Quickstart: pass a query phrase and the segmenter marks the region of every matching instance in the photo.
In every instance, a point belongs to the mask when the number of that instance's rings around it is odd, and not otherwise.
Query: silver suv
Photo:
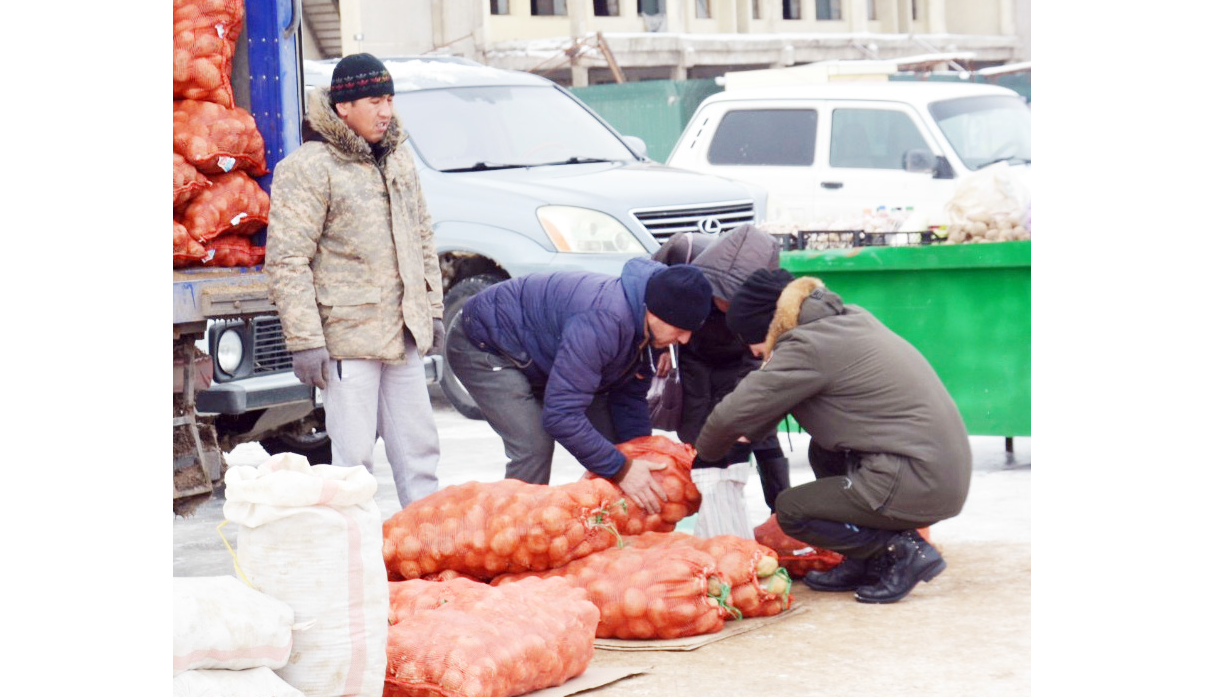
[[[575,96],[553,82],[529,73],[495,69],[461,58],[383,58],[396,84],[395,106],[409,138],[433,224],[443,275],[447,328],[452,327],[464,302],[483,288],[509,278],[540,271],[581,270],[618,274],[627,258],[651,255],[665,239],[680,231],[721,232],[763,220],[766,194],[761,187],[665,166],[648,159],[642,139],[622,136]],[[440,385],[454,407],[467,417],[481,417],[473,401],[447,366]],[[337,60],[303,61],[307,87],[327,86]]]

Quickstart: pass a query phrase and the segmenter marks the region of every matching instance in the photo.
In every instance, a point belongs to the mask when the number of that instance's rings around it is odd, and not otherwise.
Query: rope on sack
[[[222,527],[228,524],[228,520],[225,519],[215,527],[232,558],[235,569],[241,579],[251,588],[256,589],[247,578],[239,565],[237,556],[224,534],[223,535]]]

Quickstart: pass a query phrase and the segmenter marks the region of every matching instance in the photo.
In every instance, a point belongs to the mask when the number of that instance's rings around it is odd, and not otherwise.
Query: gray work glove
[[[328,376],[328,364],[330,357],[325,346],[293,352],[292,354],[293,372],[302,383],[322,389],[326,389],[326,383]]]
[[[429,355],[435,355],[440,354],[444,346],[446,333],[443,321],[439,318],[433,318],[433,340],[431,348],[427,353]]]

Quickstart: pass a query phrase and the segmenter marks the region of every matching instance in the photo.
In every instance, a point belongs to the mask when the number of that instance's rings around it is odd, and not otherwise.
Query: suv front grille
[[[742,201],[703,205],[654,209],[638,209],[631,212],[661,245],[674,235],[681,232],[697,232],[722,233],[743,225],[755,223],[754,205],[752,201]]]
[[[259,316],[253,319],[253,341],[254,375],[274,373],[292,369],[292,361],[286,346],[279,318],[275,316]]]

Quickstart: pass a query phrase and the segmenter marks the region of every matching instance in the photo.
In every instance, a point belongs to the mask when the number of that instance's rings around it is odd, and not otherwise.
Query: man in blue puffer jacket
[[[620,277],[584,272],[557,272],[526,275],[491,286],[468,301],[452,324],[446,346],[450,367],[503,441],[509,459],[505,476],[532,483],[548,484],[555,440],[591,472],[609,478],[647,510],[657,511],[665,494],[649,472],[662,466],[639,460],[629,461],[614,445],[652,432],[646,395],[655,366],[651,350],[684,343],[704,322],[711,308],[711,286],[699,269],[689,265],[668,266],[642,257],[626,262]]]

